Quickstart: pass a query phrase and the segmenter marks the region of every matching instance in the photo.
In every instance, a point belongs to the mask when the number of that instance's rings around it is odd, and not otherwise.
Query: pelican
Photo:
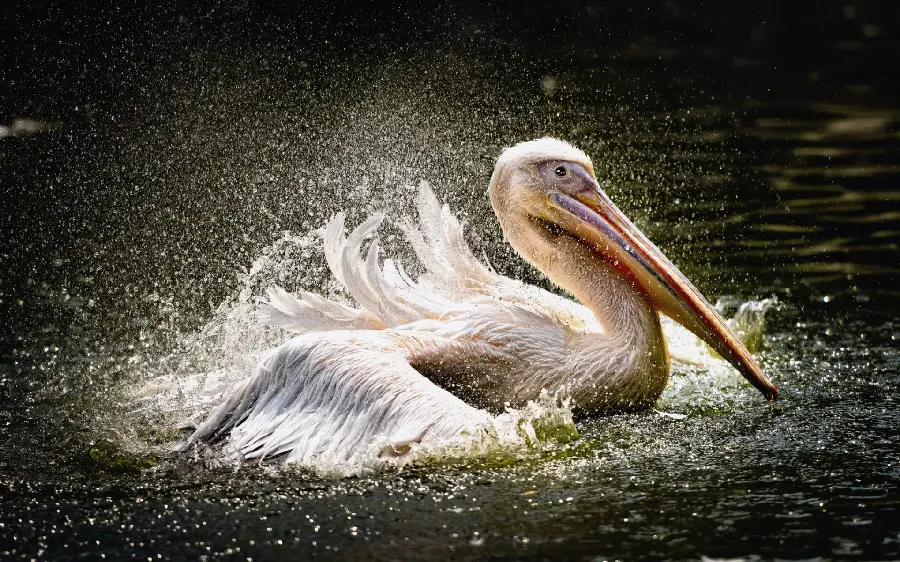
[[[329,458],[352,463],[372,455],[404,455],[417,445],[450,443],[489,425],[492,415],[536,399],[542,391],[571,398],[575,414],[586,415],[650,409],[666,387],[670,361],[660,322],[662,312],[710,345],[770,401],[777,400],[777,390],[716,311],[667,258],[618,209],[597,183],[592,162],[584,152],[561,140],[544,138],[506,148],[497,159],[487,193],[506,239],[520,255],[578,302],[498,274],[475,257],[465,240],[460,223],[424,183],[418,194],[419,225],[400,224],[426,273],[414,282],[396,260],[380,259],[376,232],[384,216],[376,213],[346,236],[342,212],[332,218],[324,227],[324,251],[330,271],[358,305],[354,308],[306,291],[294,295],[273,287],[259,312],[269,323],[300,334],[267,354],[253,374],[229,392],[188,439],[186,446],[219,442],[245,459],[306,462]],[[363,245],[373,237],[364,256]]]

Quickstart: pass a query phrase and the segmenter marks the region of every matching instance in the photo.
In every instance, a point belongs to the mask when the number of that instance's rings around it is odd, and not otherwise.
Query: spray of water
[[[663,327],[673,364],[669,385],[658,402],[658,408],[683,414],[706,414],[732,411],[741,403],[759,400],[754,393],[737,391],[749,386],[732,367],[700,339],[672,320],[663,317]],[[726,317],[728,325],[749,349],[754,352],[762,351],[766,322],[766,314],[778,308],[779,302],[774,298],[744,301],[735,296],[728,296],[717,300],[716,309]]]
[[[267,326],[257,317],[257,307],[266,288],[276,284],[290,286],[305,283],[323,288],[322,293],[335,300],[348,302],[337,284],[312,278],[323,272],[315,263],[320,260],[321,230],[300,235],[287,232],[263,250],[248,270],[239,273],[239,288],[219,305],[210,320],[197,331],[183,336],[171,352],[151,370],[138,377],[123,396],[125,428],[120,434],[132,436],[122,443],[136,452],[150,450],[163,453],[174,448],[191,428],[196,426],[233,386],[246,379],[265,352],[284,341],[285,333]],[[507,408],[504,413],[491,417],[491,424],[450,443],[413,444],[393,455],[384,455],[388,437],[374,440],[366,454],[355,457],[352,465],[336,459],[318,458],[305,465],[321,474],[344,474],[386,467],[401,467],[414,462],[439,462],[454,458],[524,455],[579,439],[569,401],[543,392],[538,399],[519,409]],[[667,318],[663,323],[674,365],[672,379],[658,407],[683,414],[733,409],[743,381],[698,338]],[[716,303],[720,311],[730,315],[729,325],[755,350],[761,345],[766,313],[778,304],[772,299],[744,302],[729,297]],[[240,462],[240,458],[223,456],[230,462]],[[137,428],[145,428],[142,443]]]

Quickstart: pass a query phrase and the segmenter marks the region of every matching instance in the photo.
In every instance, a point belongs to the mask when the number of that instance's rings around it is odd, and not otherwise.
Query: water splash
[[[453,465],[459,461],[478,462],[481,466],[502,465],[512,461],[539,457],[542,453],[553,450],[579,439],[581,435],[574,423],[570,401],[542,390],[538,398],[519,408],[507,407],[503,413],[491,417],[488,424],[471,433],[463,433],[450,442],[436,443],[432,442],[412,443],[399,454],[385,454],[385,449],[392,445],[386,436],[378,437],[370,444],[366,453],[350,463],[342,459],[316,457],[301,464],[299,468],[311,470],[319,477],[341,477],[394,470],[402,470],[409,467],[422,466]],[[232,459],[237,465],[238,459]]]
[[[314,248],[318,247],[318,230],[302,236],[287,232],[263,250],[248,270],[238,273],[239,289],[219,304],[209,321],[195,332],[179,336],[169,352],[146,368],[135,372],[130,386],[123,394],[122,405],[126,412],[126,431],[133,435],[139,427],[154,428],[144,432],[145,443],[140,448],[166,451],[182,438],[181,432],[172,429],[193,427],[218,402],[222,394],[250,374],[263,352],[282,343],[283,333],[257,320],[256,309],[266,287],[277,282],[286,286],[311,281],[319,269],[315,263]],[[333,298],[340,298],[334,289],[327,286],[321,290]]]
[[[672,362],[670,382],[657,404],[659,409],[686,414],[712,414],[732,411],[742,402],[759,399],[755,392],[746,392],[747,383],[732,366],[695,335],[669,318],[663,316],[662,324]],[[727,324],[751,351],[758,352],[763,349],[763,338],[766,327],[766,314],[778,308],[780,302],[775,298],[743,301],[735,296],[727,296],[719,299],[715,305],[717,310],[725,316]]]

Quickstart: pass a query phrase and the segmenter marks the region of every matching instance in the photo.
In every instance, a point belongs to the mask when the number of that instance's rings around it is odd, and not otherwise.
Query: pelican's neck
[[[580,410],[588,411],[640,409],[652,405],[664,389],[668,376],[668,357],[658,314],[644,295],[622,271],[579,241],[567,235],[533,236],[517,240],[507,236],[511,244],[556,285],[570,293],[592,311],[604,332],[583,332],[574,336],[565,350],[570,380],[561,381],[562,388],[567,386]]]
[[[658,315],[642,292],[617,268],[580,242],[568,236],[559,236],[547,251],[526,257],[556,285],[570,293],[592,311],[599,324],[603,326],[605,335],[644,348],[659,339],[661,332]]]

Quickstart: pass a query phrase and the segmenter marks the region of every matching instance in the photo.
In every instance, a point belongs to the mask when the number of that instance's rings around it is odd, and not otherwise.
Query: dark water
[[[0,40],[0,225],[0,503],[0,559],[304,558],[323,554],[347,558],[697,559],[702,556],[762,559],[900,559],[900,444],[897,439],[900,374],[900,189],[898,8],[887,2],[764,3],[726,7],[649,1],[623,6],[442,4],[393,10],[354,5],[308,8],[229,2],[198,6],[3,4]],[[182,344],[242,287],[242,273],[282,231],[307,232],[344,207],[354,222],[375,208],[408,208],[411,185],[426,177],[468,221],[469,240],[503,272],[540,283],[504,246],[484,195],[493,159],[504,145],[548,134],[567,138],[591,154],[610,195],[708,296],[777,297],[759,359],[783,392],[783,410],[771,411],[747,389],[734,391],[728,409],[682,405],[683,422],[644,413],[583,422],[581,441],[512,459],[453,463],[337,480],[255,467],[210,470],[171,461],[151,447],[138,454],[124,444],[142,432],[122,422],[121,389],[147,376],[215,363],[228,349],[192,351]],[[299,277],[267,281],[320,290],[326,282],[320,258],[305,256]]]

